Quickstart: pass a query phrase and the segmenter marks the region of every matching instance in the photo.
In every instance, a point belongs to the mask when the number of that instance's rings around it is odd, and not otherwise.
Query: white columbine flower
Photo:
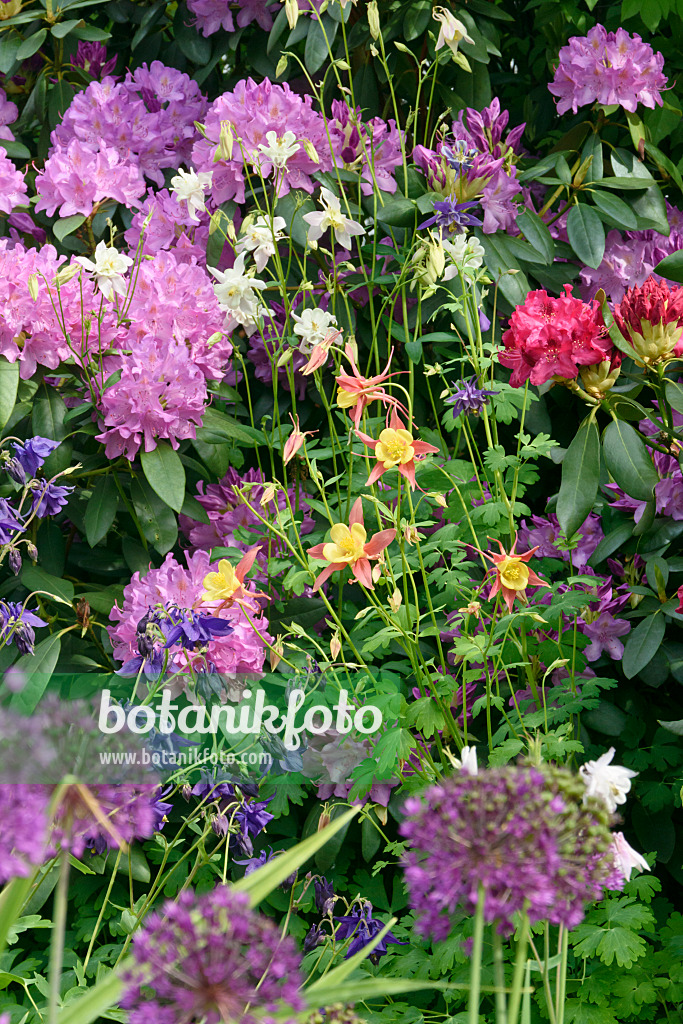
[[[459,759],[453,759],[453,765],[462,772],[471,775],[478,775],[478,764],[477,759],[476,746],[472,746],[464,745],[461,751]]]
[[[631,781],[638,773],[619,765],[611,765],[616,749],[612,747],[608,751],[595,761],[590,761],[580,767],[580,774],[586,786],[586,793],[584,799],[592,796],[604,801],[608,809],[612,813],[616,812],[617,805],[624,804],[631,787]]]
[[[447,282],[462,272],[465,277],[474,278],[474,272],[482,266],[485,253],[483,248],[477,239],[473,237],[469,237],[464,234],[459,234],[452,240],[444,240],[442,244],[445,252],[451,263],[446,269],[443,278]]]
[[[207,268],[216,279],[218,283],[213,285],[215,294],[220,306],[239,323],[246,327],[254,327],[259,308],[260,298],[257,292],[266,287],[266,283],[246,274],[244,270],[244,265],[246,256],[244,252],[237,257],[232,268],[222,271],[212,267]]]
[[[304,310],[301,315],[291,314],[296,324],[293,332],[300,337],[299,351],[306,355],[310,354],[313,348],[324,341],[330,326],[338,327],[336,318],[331,314],[318,308]]]
[[[206,210],[204,194],[211,186],[212,172],[196,172],[192,170],[188,172],[181,168],[171,180],[171,189],[179,203],[186,201],[189,219],[195,223],[199,223],[198,213]]]
[[[447,45],[454,55],[457,53],[459,43],[464,40],[469,43],[473,43],[473,40],[469,37],[466,26],[448,11],[442,7],[435,7],[433,13],[433,18],[440,23],[440,30],[436,46],[437,51],[445,45]]]
[[[293,132],[287,130],[282,137],[278,137],[276,131],[267,131],[266,136],[267,145],[259,144],[258,148],[269,163],[276,168],[285,169],[289,159],[301,148]]]
[[[275,252],[276,243],[284,237],[283,230],[286,226],[286,220],[281,217],[275,217],[272,222],[265,216],[259,215],[252,223],[242,227],[242,234],[236,246],[236,252],[240,254],[245,251],[253,253],[256,265],[257,271],[261,272]]]
[[[109,247],[102,240],[97,246],[94,255],[94,262],[86,257],[77,257],[76,262],[95,275],[95,280],[99,289],[107,299],[111,300],[114,294],[125,296],[127,288],[124,276],[128,269],[134,262],[131,258],[121,253],[113,247]]]
[[[614,833],[611,851],[613,855],[616,868],[623,876],[625,882],[629,881],[634,867],[641,870],[649,871],[650,867],[644,857],[632,848],[625,839],[622,833]]]
[[[318,241],[327,229],[333,230],[337,244],[348,250],[351,250],[351,236],[365,235],[365,229],[351,219],[342,214],[339,199],[326,188],[322,186],[320,198],[324,211],[305,214],[302,219],[309,224],[307,236],[310,242]]]

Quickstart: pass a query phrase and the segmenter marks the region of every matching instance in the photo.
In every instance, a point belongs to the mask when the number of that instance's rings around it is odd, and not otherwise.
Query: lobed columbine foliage
[[[98,1018],[184,1022],[611,1024],[678,1019],[683,1009],[680,804],[683,581],[683,209],[680,26],[672,4],[473,0],[451,8],[420,0],[0,0],[0,881],[0,1013],[4,1024],[88,1024]]]

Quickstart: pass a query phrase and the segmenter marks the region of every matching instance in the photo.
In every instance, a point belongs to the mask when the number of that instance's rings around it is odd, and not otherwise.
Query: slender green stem
[[[493,952],[494,976],[496,988],[495,995],[496,1017],[496,1024],[507,1024],[507,1002],[505,990],[505,976],[502,939],[494,924],[493,931]]]
[[[60,987],[64,954],[70,866],[69,855],[67,851],[62,851],[59,876],[55,895],[54,908],[54,917],[49,960],[49,983],[48,1024],[56,1024],[60,997]]]
[[[478,1024],[481,993],[481,972],[483,944],[485,893],[483,888],[480,884],[476,913],[474,919],[474,930],[470,972],[470,985],[467,1024]]]
[[[519,1014],[524,976],[526,963],[529,931],[529,923],[528,914],[524,913],[518,940],[513,975],[512,988],[508,1005],[508,1024],[517,1024],[517,1019]]]

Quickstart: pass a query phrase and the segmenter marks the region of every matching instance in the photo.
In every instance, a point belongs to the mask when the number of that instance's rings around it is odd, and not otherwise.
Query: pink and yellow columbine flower
[[[495,579],[489,595],[490,600],[501,592],[508,611],[512,612],[514,602],[517,597],[526,604],[526,589],[528,585],[549,587],[549,584],[541,580],[534,571],[529,568],[527,563],[538,549],[538,545],[523,554],[516,554],[517,535],[510,551],[506,552],[500,540],[496,541],[500,548],[500,554],[493,554],[486,552],[478,552],[493,564],[493,568],[489,569],[488,573],[495,572]]]
[[[356,580],[368,589],[374,589],[370,561],[378,558],[383,551],[395,539],[396,529],[383,530],[375,534],[368,540],[366,531],[363,524],[362,499],[358,497],[351,510],[348,525],[340,523],[334,525],[330,532],[330,541],[319,544],[309,550],[309,554],[314,558],[326,560],[329,564],[316,578],[313,588],[316,592],[332,573],[343,570],[348,566]]]
[[[380,401],[386,406],[403,409],[401,403],[394,397],[389,394],[383,386],[393,375],[389,373],[393,349],[391,350],[387,364],[384,370],[381,374],[368,378],[361,375],[356,364],[352,347],[347,344],[345,348],[345,354],[351,365],[351,373],[340,372],[336,378],[337,389],[337,404],[340,408],[347,409],[356,428],[359,424],[364,410],[371,402],[376,400]]]
[[[301,431],[298,416],[293,417],[291,413],[289,415],[294,428],[292,432],[286,440],[283,450],[283,461],[285,465],[289,462],[304,443],[305,436],[312,436],[319,431]]]
[[[330,328],[326,334],[322,342],[318,343],[312,350],[308,362],[302,371],[303,375],[309,375],[324,366],[328,360],[330,347],[342,336],[342,332],[335,328]]]
[[[377,440],[357,430],[356,434],[364,443],[373,449],[377,461],[367,481],[366,487],[372,485],[388,470],[394,468],[407,479],[412,490],[416,488],[415,469],[415,460],[440,451],[437,447],[414,438],[411,432],[406,429],[395,410],[392,410],[390,426],[382,431]]]
[[[208,573],[203,581],[204,590],[199,599],[204,603],[220,603],[221,608],[228,608],[235,604],[240,604],[253,610],[257,610],[256,602],[261,599],[267,600],[266,595],[249,593],[244,586],[245,577],[252,567],[260,549],[260,545],[250,548],[235,567],[226,559],[221,559],[218,564],[218,571]]]

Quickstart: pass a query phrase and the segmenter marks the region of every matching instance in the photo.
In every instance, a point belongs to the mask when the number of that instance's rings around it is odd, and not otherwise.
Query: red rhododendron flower
[[[514,371],[509,383],[519,388],[528,380],[536,386],[555,378],[574,380],[578,374],[580,366],[594,365],[610,358],[612,347],[597,301],[586,303],[572,297],[572,285],[565,285],[565,294],[557,298],[551,297],[543,290],[529,292],[523,305],[517,306],[510,319],[509,329],[501,336],[506,350],[498,355],[500,363]]]

